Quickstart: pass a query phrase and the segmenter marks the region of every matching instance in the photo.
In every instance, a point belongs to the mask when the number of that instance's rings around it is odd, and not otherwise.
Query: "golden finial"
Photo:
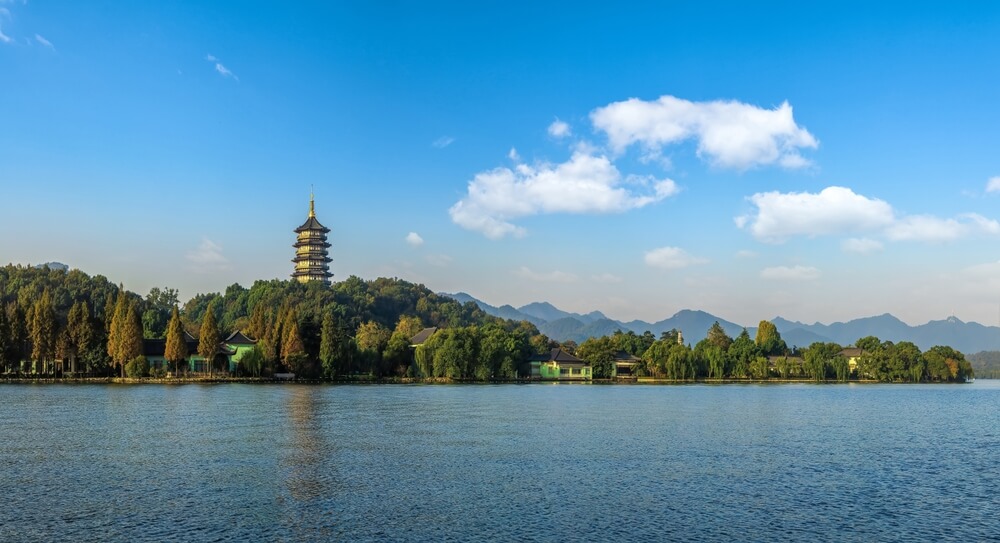
[[[313,185],[311,185],[310,198],[310,206],[309,215],[310,219],[315,217],[314,204],[314,200]]]

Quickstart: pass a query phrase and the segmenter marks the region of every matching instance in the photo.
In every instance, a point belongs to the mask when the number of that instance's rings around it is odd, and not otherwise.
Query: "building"
[[[592,379],[592,369],[589,363],[572,355],[558,348],[554,348],[549,352],[544,354],[531,357],[522,371],[523,376],[533,379],[566,381],[571,380],[577,381],[581,380],[588,381]]]
[[[859,348],[849,347],[840,351],[839,355],[843,356],[848,360],[850,372],[854,373],[862,357],[865,353],[863,349]]]
[[[220,342],[214,359],[216,371],[227,371],[235,374],[240,359],[256,345],[256,341],[237,331]],[[143,353],[150,365],[151,369],[161,368],[167,371],[173,371],[174,367],[165,359],[165,349],[166,339],[143,339]],[[185,363],[181,365],[182,370],[198,373],[207,372],[208,368],[203,357],[198,354],[199,339],[185,331],[184,338],[189,355]]]
[[[637,372],[637,366],[641,363],[642,359],[624,351],[616,352],[612,361],[613,365],[613,377],[620,379],[634,379],[638,377]]]
[[[328,285],[333,274],[329,270],[329,264],[331,260],[328,255],[328,250],[331,245],[327,241],[327,235],[330,231],[316,219],[314,207],[314,198],[311,193],[309,214],[306,222],[296,229],[297,240],[294,246],[296,251],[295,257],[292,261],[295,265],[292,277],[301,282],[320,281]]]

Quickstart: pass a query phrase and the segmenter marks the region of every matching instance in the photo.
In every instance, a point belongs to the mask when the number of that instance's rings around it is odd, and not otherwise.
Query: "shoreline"
[[[818,381],[811,379],[711,379],[677,380],[654,378],[643,378],[636,380],[597,379],[589,381],[569,381],[526,379],[487,380],[483,381],[440,378],[400,378],[380,379],[370,378],[310,379],[289,379],[238,377],[133,378],[107,377],[62,378],[6,377],[0,379],[0,384],[95,384],[118,385],[177,385],[200,384],[263,384],[308,385],[503,385],[545,384],[642,386],[647,385],[722,385],[745,384],[749,385],[770,384],[805,384],[828,385],[873,384],[913,385],[918,384],[968,384],[960,382],[890,382],[867,379],[843,381],[830,380]]]

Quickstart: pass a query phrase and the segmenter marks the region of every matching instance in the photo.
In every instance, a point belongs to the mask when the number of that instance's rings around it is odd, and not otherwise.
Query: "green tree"
[[[770,370],[768,357],[762,356],[756,356],[750,365],[750,374],[756,379],[760,379],[764,380],[768,379]]]
[[[47,288],[35,303],[32,313],[31,328],[32,358],[38,364],[37,368],[40,373],[49,373],[49,363],[53,361],[55,356],[57,333],[57,325],[55,312],[52,304],[50,292]]]
[[[760,352],[765,356],[785,354],[787,348],[778,331],[775,325],[771,321],[761,320],[758,326],[755,342]]]
[[[136,302],[132,301],[127,304],[124,321],[121,324],[119,342],[117,345],[116,356],[118,363],[122,368],[122,376],[125,377],[125,365],[142,354],[143,339],[142,336],[142,328]]]
[[[216,320],[213,301],[209,303],[207,309],[204,313],[199,333],[198,353],[204,360],[209,372],[210,377],[214,372],[214,360],[217,353],[221,339],[221,334]]]
[[[739,336],[734,340],[727,352],[728,361],[727,366],[731,368],[731,376],[738,378],[746,378],[750,372],[750,365],[760,353],[756,343],[750,337],[746,329],[743,329]]]
[[[185,362],[189,356],[188,348],[182,323],[179,314],[178,308],[176,305],[172,308],[166,331],[166,337],[164,357],[168,362],[173,363],[175,375],[179,373],[179,369],[181,362]]]
[[[380,365],[382,354],[388,344],[391,337],[391,332],[384,326],[374,321],[368,321],[361,324],[356,331],[355,338],[356,344],[367,370],[373,375],[379,375]]]
[[[394,372],[399,375],[405,375],[411,362],[410,339],[422,329],[423,325],[418,317],[401,316],[387,343],[382,357],[383,361],[382,372]]]
[[[290,371],[298,375],[303,375],[307,373],[309,369],[307,366],[308,358],[304,345],[300,331],[296,312],[293,310],[286,313],[285,321],[282,326],[284,333],[282,343],[282,361]]]
[[[122,364],[122,376],[124,376],[124,361],[119,358],[123,341],[125,322],[127,318],[128,306],[126,294],[123,287],[119,286],[117,296],[107,329],[108,340],[107,341],[107,353],[112,362],[112,367]]]
[[[138,378],[147,377],[149,374],[149,363],[145,356],[139,355],[130,360],[125,366],[126,375],[130,378]]]
[[[708,331],[706,338],[709,343],[719,348],[724,352],[727,351],[733,340],[730,336],[728,336],[718,321],[715,321]]]
[[[614,373],[614,360],[616,352],[621,349],[616,348],[613,338],[605,336],[597,338],[591,337],[584,341],[579,347],[576,355],[591,364],[593,374],[593,378],[611,378]]]

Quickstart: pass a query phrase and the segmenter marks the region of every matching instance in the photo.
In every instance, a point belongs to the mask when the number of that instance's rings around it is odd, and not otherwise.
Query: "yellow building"
[[[294,245],[296,251],[295,258],[291,261],[296,265],[291,276],[300,282],[321,281],[328,285],[333,274],[329,270],[329,264],[331,260],[328,255],[328,250],[331,245],[327,241],[327,234],[331,231],[316,220],[314,205],[314,199],[311,193],[309,213],[306,222],[295,230],[298,239]]]

